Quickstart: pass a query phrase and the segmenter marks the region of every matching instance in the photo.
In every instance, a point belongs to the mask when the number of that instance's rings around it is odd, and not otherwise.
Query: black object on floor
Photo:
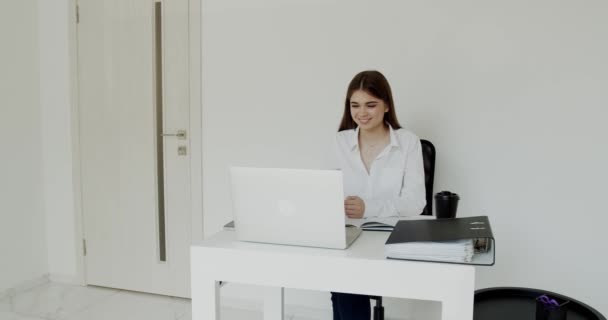
[[[535,320],[536,310],[536,298],[544,294],[548,296],[570,301],[567,308],[567,320],[606,320],[606,318],[593,308],[575,299],[555,293],[543,290],[527,288],[511,287],[498,287],[477,290],[475,293],[474,304],[474,320]]]

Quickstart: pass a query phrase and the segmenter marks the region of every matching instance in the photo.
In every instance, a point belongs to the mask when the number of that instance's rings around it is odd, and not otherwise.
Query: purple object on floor
[[[558,307],[559,305],[559,303],[554,299],[549,298],[547,295],[542,295],[538,297],[537,300],[542,303],[547,307]]]

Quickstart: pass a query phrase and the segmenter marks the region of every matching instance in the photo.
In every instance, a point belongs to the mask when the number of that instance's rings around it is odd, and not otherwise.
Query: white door
[[[85,275],[87,284],[182,297],[190,296],[189,275],[189,246],[191,241],[190,188],[189,53],[188,0],[78,0],[79,20],[77,25],[78,41],[78,68],[79,118],[83,227],[86,248]]]

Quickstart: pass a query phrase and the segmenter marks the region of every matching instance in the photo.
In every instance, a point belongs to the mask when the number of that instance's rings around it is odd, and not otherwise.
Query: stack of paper
[[[426,261],[470,263],[474,255],[474,246],[472,238],[459,240],[437,242],[425,241],[387,244],[385,246],[385,253],[387,258]]]
[[[387,258],[396,259],[442,262],[446,262],[479,265],[493,265],[495,260],[494,239],[488,217],[484,216],[454,218],[431,220],[415,220],[411,221],[399,220],[385,243],[385,253]]]

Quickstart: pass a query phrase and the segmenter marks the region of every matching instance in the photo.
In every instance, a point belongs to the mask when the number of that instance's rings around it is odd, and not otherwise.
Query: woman
[[[385,77],[379,71],[363,71],[355,76],[350,83],[345,100],[344,113],[336,138],[336,147],[339,166],[344,176],[344,190],[346,197],[344,204],[346,216],[354,219],[396,216],[409,216],[421,214],[426,204],[425,197],[424,172],[420,140],[412,132],[402,129],[397,119],[390,86]],[[332,293],[332,300],[334,319],[347,320],[370,319],[371,313],[369,296],[340,293]],[[362,276],[373,276],[374,270],[361,270]]]

